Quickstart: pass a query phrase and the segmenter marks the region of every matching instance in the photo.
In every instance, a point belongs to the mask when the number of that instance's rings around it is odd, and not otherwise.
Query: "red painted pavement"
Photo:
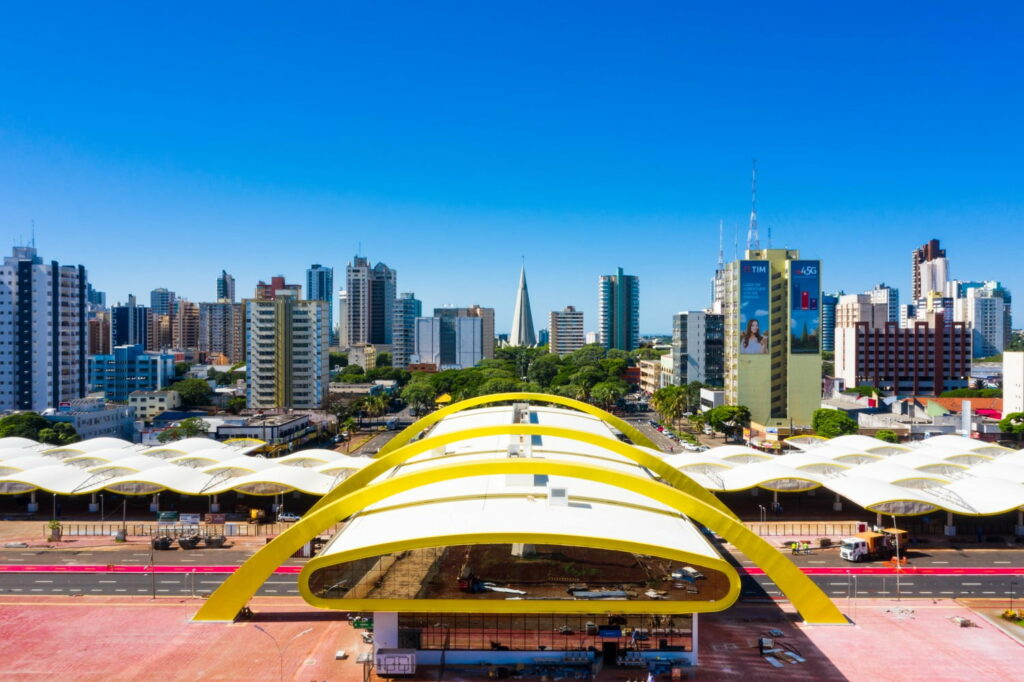
[[[98,572],[133,573],[149,573],[153,571],[160,573],[231,573],[238,569],[238,565],[208,565],[204,566],[160,565],[153,567],[146,565],[13,565],[0,565],[0,572],[55,573],[94,573]],[[892,567],[863,566],[849,567],[802,567],[801,570],[808,575],[893,575],[897,573],[904,574],[935,575],[1019,575],[1024,574],[1024,567],[920,567],[910,564],[898,570]],[[279,574],[296,574],[301,572],[303,566],[281,566],[274,571]],[[765,570],[755,567],[747,567],[742,570],[751,575],[765,575]]]
[[[177,565],[159,565],[152,567],[145,565],[114,565],[0,565],[0,572],[55,573],[94,573],[98,572],[131,573],[148,573],[152,572],[163,573],[231,573],[238,569],[238,565],[183,566]],[[281,566],[274,571],[280,574],[296,574],[302,571],[302,566]]]
[[[891,567],[867,567],[861,566],[848,568],[842,567],[801,567],[802,571],[808,575],[893,575],[897,573],[904,574],[935,575],[1016,575],[1024,573],[1024,568],[1002,567],[919,567],[911,564],[898,569]],[[761,568],[749,567],[744,569],[749,575],[764,575],[765,571]]]

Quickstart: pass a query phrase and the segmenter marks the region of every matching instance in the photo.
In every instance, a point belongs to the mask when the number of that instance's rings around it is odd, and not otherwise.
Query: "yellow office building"
[[[810,426],[813,411],[820,407],[822,362],[820,347],[820,282],[821,264],[819,260],[802,260],[798,250],[782,249],[755,249],[746,251],[746,258],[727,264],[723,310],[725,317],[725,383],[727,404],[748,406],[754,423],[770,427]]]

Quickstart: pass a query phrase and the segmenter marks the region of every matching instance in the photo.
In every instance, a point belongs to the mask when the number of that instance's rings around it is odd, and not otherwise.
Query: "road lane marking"
[[[942,591],[941,594],[954,594],[954,592],[952,591]]]
[[[848,586],[850,582],[831,582],[830,581],[829,586]]]
[[[962,582],[961,584],[964,586],[981,586],[982,584],[983,583],[971,582]]]
[[[127,590],[123,588],[115,588],[115,592],[126,592]]]
[[[1008,561],[995,561],[992,563],[997,564],[1009,564],[1012,562]]]
[[[38,583],[52,583],[55,581],[51,580],[36,580],[33,582]]]
[[[947,564],[950,562],[946,561],[932,561],[929,563],[936,564]]]
[[[104,584],[115,584],[118,582],[114,580],[101,580],[97,583]]]

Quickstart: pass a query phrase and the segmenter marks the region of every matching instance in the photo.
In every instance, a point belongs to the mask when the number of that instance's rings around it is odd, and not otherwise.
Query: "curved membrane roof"
[[[263,443],[250,440],[232,443],[224,443],[204,438],[192,438],[153,447],[143,447],[112,438],[99,438],[54,448],[23,439],[3,439],[8,448],[0,450],[0,494],[17,494],[38,490],[68,495],[87,494],[106,490],[121,494],[143,495],[169,490],[189,495],[209,495],[234,490],[254,494],[272,494],[297,490],[315,495],[325,494],[340,479],[335,471],[320,472],[319,468],[329,466],[345,469],[361,468],[368,459],[322,450],[301,451],[280,460],[247,455]]]
[[[1024,451],[1015,451],[991,443],[950,435],[938,436],[904,446],[891,444],[868,436],[850,435],[828,440],[801,437],[786,440],[800,450],[779,456],[767,456],[763,461],[736,461],[737,446],[723,446],[692,455],[686,453],[664,457],[665,462],[685,472],[710,489],[724,492],[759,487],[771,490],[792,491],[823,487],[867,509],[887,514],[914,515],[943,510],[965,515],[994,515],[1024,507]]]
[[[358,558],[389,555],[394,547],[434,548],[473,545],[501,546],[507,554],[516,537],[547,546],[595,548],[670,558],[720,573],[729,587],[677,608],[682,611],[723,609],[734,602],[739,589],[734,570],[721,559],[713,545],[689,520],[674,509],[638,493],[601,482],[554,475],[483,475],[440,481],[395,494],[353,516],[303,572],[299,584],[308,602],[333,608],[348,608],[357,597],[342,592],[324,597],[322,571],[339,570]],[[528,458],[589,463],[609,472],[646,476],[646,471],[630,459],[599,446],[564,437],[503,435],[475,437],[416,455],[384,476],[391,477],[457,463],[511,458]],[[532,405],[525,415],[512,406],[479,408],[451,415],[436,424],[430,437],[499,424],[527,423],[564,428],[610,438],[614,433],[597,418],[560,408]],[[715,457],[698,457],[705,466],[725,466]],[[431,598],[419,599],[415,608],[424,608]],[[473,598],[464,595],[455,601],[475,603]],[[564,585],[557,598],[564,606]],[[544,596],[527,596],[531,600],[545,600]],[[598,604],[583,608],[606,610]],[[523,586],[527,595],[534,588]]]

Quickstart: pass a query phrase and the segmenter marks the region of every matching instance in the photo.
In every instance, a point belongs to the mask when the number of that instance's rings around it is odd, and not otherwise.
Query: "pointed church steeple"
[[[525,264],[521,270],[514,311],[512,326],[509,341],[509,346],[525,346],[530,347],[538,345],[534,329],[525,274]]]

